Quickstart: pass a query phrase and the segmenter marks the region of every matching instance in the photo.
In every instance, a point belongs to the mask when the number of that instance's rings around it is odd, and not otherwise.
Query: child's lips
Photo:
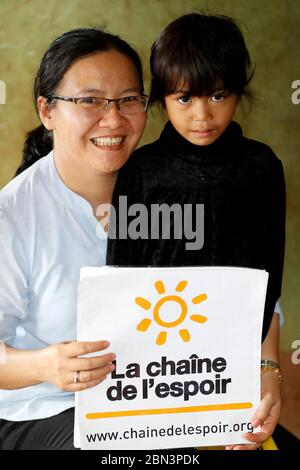
[[[192,132],[197,135],[204,136],[208,136],[216,130],[213,128],[209,128],[207,129],[201,129],[193,130]]]
[[[201,129],[196,129],[192,132],[201,132],[199,133],[204,132],[209,132],[215,130],[215,128],[199,128]]]

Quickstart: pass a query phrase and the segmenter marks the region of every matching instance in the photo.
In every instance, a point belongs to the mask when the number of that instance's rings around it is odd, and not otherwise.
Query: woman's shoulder
[[[9,217],[9,213],[15,216],[26,216],[26,206],[28,208],[32,203],[32,199],[35,193],[37,194],[40,190],[39,186],[39,182],[41,179],[41,175],[47,171],[45,167],[49,164],[50,153],[48,156],[43,158],[11,180],[0,192],[0,211]],[[31,201],[29,204],[29,198]]]

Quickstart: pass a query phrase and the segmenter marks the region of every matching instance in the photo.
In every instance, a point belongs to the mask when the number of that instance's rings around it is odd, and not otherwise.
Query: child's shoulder
[[[245,158],[249,159],[253,163],[264,166],[269,167],[281,165],[281,161],[276,155],[270,146],[260,141],[243,136],[242,143],[242,152]]]

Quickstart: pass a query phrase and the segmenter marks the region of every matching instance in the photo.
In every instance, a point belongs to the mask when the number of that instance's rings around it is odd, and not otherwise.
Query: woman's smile
[[[125,142],[126,136],[100,136],[102,137],[97,137],[90,139],[93,144],[93,145],[99,148],[103,148],[106,150],[112,151],[119,150],[121,149],[124,142]]]

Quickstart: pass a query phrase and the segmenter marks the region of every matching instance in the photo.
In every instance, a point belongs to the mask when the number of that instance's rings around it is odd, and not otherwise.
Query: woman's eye
[[[192,100],[190,96],[186,95],[184,95],[178,98],[178,102],[182,104],[186,104],[191,103]]]
[[[124,100],[122,101],[126,103],[130,102],[134,102],[138,101],[138,97],[136,96],[127,96],[129,97],[125,97],[121,100]]]
[[[97,104],[97,98],[89,97],[85,97],[87,98],[81,98],[80,103],[86,105],[92,105]]]

